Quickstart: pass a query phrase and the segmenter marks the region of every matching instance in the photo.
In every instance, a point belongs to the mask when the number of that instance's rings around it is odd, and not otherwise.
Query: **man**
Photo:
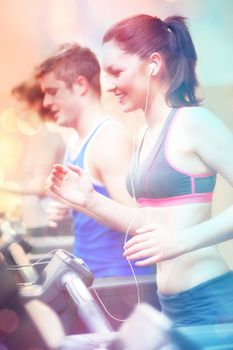
[[[64,157],[65,149],[65,144],[61,134],[50,130],[48,122],[54,123],[54,118],[50,111],[43,107],[43,103],[44,95],[38,82],[33,79],[29,79],[13,87],[11,94],[13,98],[14,107],[18,130],[13,137],[9,137],[9,142],[16,148],[15,144],[19,139],[18,151],[14,160],[15,166],[11,165],[12,170],[8,172],[7,181],[1,184],[0,191],[7,194],[20,196],[19,217],[23,222],[29,236],[55,234],[59,231],[48,226],[48,216],[45,210],[49,199],[46,193],[46,180],[51,170],[54,163],[62,161]],[[7,218],[12,219],[6,214]]]
[[[69,151],[65,158],[65,162],[84,168],[89,174],[92,179],[94,188],[102,194],[125,204],[132,204],[125,186],[125,179],[131,156],[131,142],[126,132],[121,124],[104,113],[101,103],[100,67],[95,55],[90,49],[82,47],[77,44],[67,44],[62,46],[55,55],[47,59],[37,68],[36,75],[40,82],[45,95],[44,106],[51,109],[59,125],[74,128],[78,134],[78,140]],[[132,275],[132,270],[127,260],[122,256],[125,237],[125,233],[116,232],[97,222],[91,213],[85,213],[80,207],[80,211],[72,211],[75,240],[74,241],[74,254],[84,261],[96,277],[102,277]],[[51,211],[51,220],[57,221],[67,213],[67,206],[55,203]],[[139,268],[134,266],[134,271],[139,274],[153,273],[151,268]]]

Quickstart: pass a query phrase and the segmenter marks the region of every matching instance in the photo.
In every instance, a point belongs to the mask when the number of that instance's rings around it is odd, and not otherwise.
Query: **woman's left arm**
[[[200,108],[200,112],[197,116],[195,135],[197,135],[194,150],[199,157],[212,169],[220,175],[233,187],[233,135],[230,129],[225,126],[224,123],[209,111],[203,108]],[[189,251],[219,243],[227,240],[233,238],[233,204],[230,207],[218,215],[196,226],[190,228],[184,233],[196,237],[196,240],[192,239],[192,244],[189,248]]]

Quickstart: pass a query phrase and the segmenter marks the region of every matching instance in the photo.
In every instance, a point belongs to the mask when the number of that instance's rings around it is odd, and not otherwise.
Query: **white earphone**
[[[153,75],[153,72],[157,64],[155,62],[151,62],[153,63],[150,63],[149,68],[150,66],[149,76]]]

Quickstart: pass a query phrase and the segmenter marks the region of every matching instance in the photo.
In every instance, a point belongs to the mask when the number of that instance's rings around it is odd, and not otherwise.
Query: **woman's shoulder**
[[[191,118],[196,118],[194,119],[202,118],[206,118],[215,116],[215,114],[211,111],[205,107],[201,106],[191,106],[189,107],[181,107],[180,110],[182,114],[190,117]]]
[[[220,146],[227,142],[232,149],[232,141],[233,143],[232,133],[223,120],[214,113],[208,109],[204,107],[185,107],[181,109],[181,116],[179,126],[180,129],[186,136],[193,148],[194,149],[200,148],[207,143],[211,144],[213,149],[213,145],[217,145],[217,147],[222,147]]]
[[[210,128],[215,126],[221,123],[220,118],[214,113],[205,107],[201,106],[195,106],[191,107],[184,107],[180,108],[180,113],[182,121],[189,127],[210,127]]]

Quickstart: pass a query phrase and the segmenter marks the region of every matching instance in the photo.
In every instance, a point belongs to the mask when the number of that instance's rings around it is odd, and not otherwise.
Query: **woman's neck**
[[[166,94],[169,88],[168,82],[164,79],[160,79],[155,77],[155,79],[151,78],[151,80],[148,89],[149,89],[147,99],[145,110],[145,120],[148,126],[148,129],[159,128],[164,122],[171,109],[168,105],[166,99]]]
[[[149,129],[157,128],[159,125],[164,123],[164,121],[167,117],[171,109],[167,104],[165,99],[165,95],[163,94],[157,94],[157,96],[153,98],[148,106],[147,110],[145,113],[145,119]]]

